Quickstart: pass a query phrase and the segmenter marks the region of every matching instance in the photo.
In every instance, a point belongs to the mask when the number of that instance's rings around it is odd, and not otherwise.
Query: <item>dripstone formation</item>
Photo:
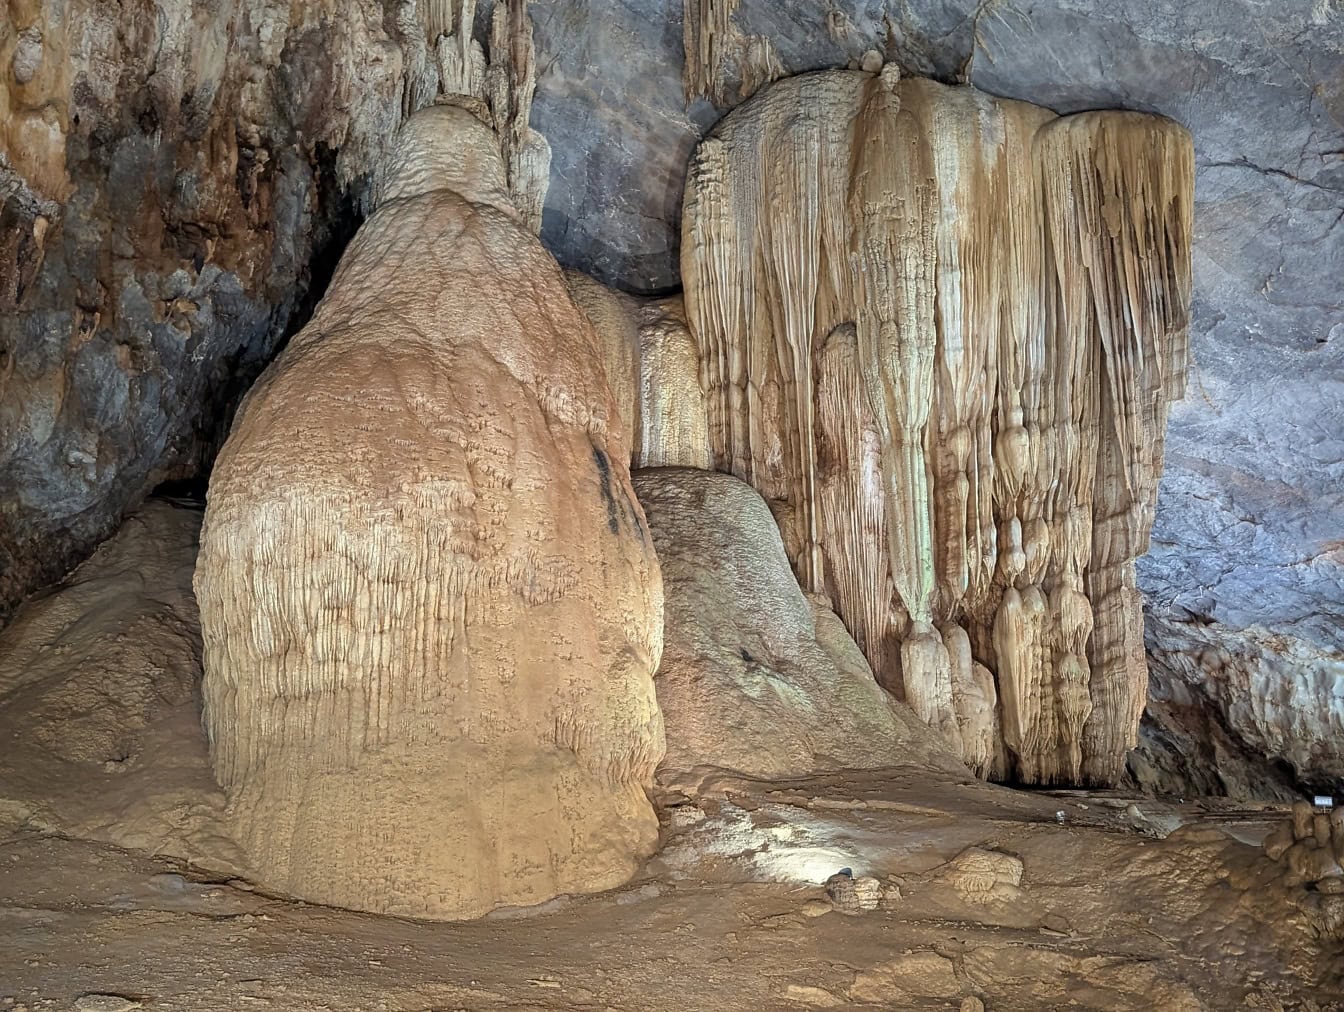
[[[592,322],[599,337],[613,391],[628,426],[634,467],[680,466],[709,469],[710,459],[705,398],[700,376],[699,348],[687,327],[682,299],[678,296],[644,300],[610,289],[578,272],[568,271],[565,276],[572,296]]]
[[[1184,390],[1191,172],[1190,140],[1174,123],[1133,113],[1094,113],[1060,119],[1036,107],[881,72],[825,72],[780,83],[727,118],[694,156],[685,205],[685,297],[640,301],[558,268],[536,239],[546,146],[525,124],[534,71],[517,5],[495,8],[496,67],[469,40],[471,4],[426,8],[445,104],[412,115],[384,160],[376,210],[353,241],[318,312],[251,392],[213,474],[197,579],[205,644],[205,715],[216,770],[256,877],[303,898],[372,910],[451,918],[621,883],[656,843],[657,825],[645,793],[666,746],[654,684],[667,623],[672,648],[658,683],[671,715],[669,767],[721,766],[767,777],[891,763],[909,747],[938,751],[876,682],[903,700],[978,774],[1040,782],[1115,782],[1132,741],[1147,684],[1134,567],[1150,532],[1167,404]],[[639,481],[654,516],[652,537],[628,476],[630,464],[701,468],[647,472]],[[665,617],[656,549],[674,565],[676,592]]]
[[[758,493],[736,477],[688,468],[665,467],[636,471],[633,480],[659,556],[665,587],[664,650],[655,685],[667,728],[668,753],[659,775],[662,781],[704,765],[766,778],[787,778],[828,771],[893,766],[917,757],[933,766],[960,768],[931,730],[877,684],[864,657],[823,598],[804,596],[790,567],[777,526]]]
[[[945,735],[977,772],[1038,783],[1115,783],[1135,734],[1147,684],[1135,566],[1151,530],[1168,403],[1183,394],[1186,373],[1193,161],[1188,133],[1168,120],[1132,113],[1088,113],[1060,118],[1041,108],[898,75],[890,65],[877,74],[834,70],[781,81],[730,114],[698,148],[689,171],[683,218],[682,266],[688,322],[701,353],[714,466],[751,482],[771,504],[803,589],[829,595],[881,681]]]
[[[376,208],[350,246],[316,314],[251,391],[213,473],[196,577],[205,647],[204,711],[217,778],[228,791],[235,828],[258,881],[312,901],[404,915],[452,918],[620,884],[657,842],[657,821],[644,791],[665,748],[652,679],[663,644],[660,572],[628,474],[629,449],[592,327],[568,296],[561,273],[513,203],[497,133],[465,108],[443,104],[413,115],[393,146]]]

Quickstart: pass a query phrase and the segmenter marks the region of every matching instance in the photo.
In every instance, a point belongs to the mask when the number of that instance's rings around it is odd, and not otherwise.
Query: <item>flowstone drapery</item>
[[[770,501],[804,590],[829,593],[880,679],[950,739],[977,772],[1042,783],[1116,781],[1134,736],[1147,682],[1133,560],[1148,547],[1168,404],[1185,384],[1193,160],[1188,133],[1170,121],[1135,113],[1095,112],[1060,118],[1037,107],[898,75],[890,65],[878,74],[834,70],[782,81],[729,115],[699,147],[690,167],[683,220],[682,262],[688,323],[701,351],[714,464],[751,482]]]
[[[619,406],[632,452],[631,467],[680,466],[707,469],[710,465],[705,398],[700,377],[700,355],[687,326],[681,296],[641,299],[611,289],[576,271],[565,272],[571,296],[592,323],[601,348],[614,399]]]

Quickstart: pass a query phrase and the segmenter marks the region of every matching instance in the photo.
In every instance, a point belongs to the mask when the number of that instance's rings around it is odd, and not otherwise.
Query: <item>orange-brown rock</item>
[[[389,158],[377,208],[357,233],[310,325],[296,336],[247,397],[213,474],[196,578],[205,645],[205,716],[217,778],[228,792],[237,833],[259,882],[317,902],[413,916],[453,918],[619,884],[655,845],[658,825],[644,791],[663,752],[663,729],[651,679],[661,651],[662,593],[658,565],[627,475],[629,453],[592,328],[567,294],[561,273],[513,206],[496,134],[462,107],[437,106],[409,119]]]

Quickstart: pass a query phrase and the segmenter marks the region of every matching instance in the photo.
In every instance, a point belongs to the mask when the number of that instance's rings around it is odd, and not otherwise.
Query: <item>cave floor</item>
[[[18,825],[0,838],[0,1006],[6,1009],[660,1009],[955,1008],[974,995],[990,1010],[1059,1008],[1119,1009],[1344,1008],[1344,952],[1314,933],[1273,865],[1250,844],[1280,812],[1218,808],[1212,802],[1164,805],[1109,795],[1025,793],[970,782],[950,783],[916,765],[779,785],[712,773],[663,792],[664,846],[636,880],[620,890],[454,924],[418,922],[312,906],[266,895],[185,863]],[[831,910],[820,882],[842,866],[885,883],[883,907],[854,915]],[[1017,884],[979,876],[966,848],[992,851],[1022,862]]]

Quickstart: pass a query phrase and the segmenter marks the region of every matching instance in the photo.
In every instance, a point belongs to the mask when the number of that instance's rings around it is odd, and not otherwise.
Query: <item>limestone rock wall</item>
[[[249,393],[212,476],[197,577],[205,651],[205,715],[217,777],[228,791],[238,833],[259,881],[318,902],[415,916],[459,917],[621,883],[656,843],[658,825],[644,791],[663,752],[663,728],[651,680],[662,648],[662,598],[657,562],[625,464],[631,454],[592,328],[569,298],[560,272],[513,204],[495,131],[461,107],[422,110],[403,128],[380,186],[382,202],[354,239],[313,319]]]
[[[1266,4],[1257,0],[1041,0],[1030,5],[987,5],[977,0],[787,0],[700,3],[690,25],[685,0],[556,0],[534,5],[536,86],[529,123],[551,140],[553,168],[542,214],[542,237],[559,260],[624,290],[663,294],[678,286],[681,200],[688,157],[705,132],[762,77],[860,64],[873,50],[907,70],[1066,111],[1127,107],[1165,114],[1191,128],[1196,151],[1192,396],[1174,408],[1152,550],[1139,563],[1139,585],[1150,603],[1147,639],[1181,681],[1172,692],[1198,695],[1253,759],[1262,737],[1248,715],[1291,707],[1302,716],[1262,740],[1306,779],[1344,776],[1329,750],[1344,654],[1344,560],[1341,556],[1344,315],[1336,280],[1344,269],[1338,224],[1344,183],[1344,11],[1335,3]],[[244,0],[230,5],[42,0],[11,5],[0,37],[0,502],[0,616],[23,595],[69,571],[156,482],[201,473],[222,438],[237,398],[305,317],[366,205],[368,176],[395,124],[441,89],[440,35],[458,37],[442,54],[475,52],[459,32],[461,2]],[[719,10],[724,41],[713,53],[724,104],[686,100],[686,32]],[[1198,661],[1211,637],[1244,662],[1255,701],[1232,708]],[[480,0],[475,36],[488,51],[493,5]],[[1149,740],[1197,740],[1200,727],[1172,725]],[[1301,657],[1318,673],[1300,678]]]
[[[218,447],[234,404],[326,281],[334,256],[351,234],[365,175],[402,115],[406,70],[395,29],[378,3],[106,4],[76,0],[11,4],[0,22],[0,489],[0,620],[26,592],[59,578],[115,529],[123,513],[159,481],[195,475]]]
[[[475,4],[309,0],[201,4],[40,0],[10,5],[0,24],[0,500],[0,622],[25,594],[64,575],[115,529],[123,514],[161,481],[193,477],[207,471],[239,399],[284,341],[303,324],[368,204],[372,173],[399,122],[445,89],[438,39],[476,17]],[[550,150],[528,123],[535,70],[524,4],[485,5],[475,34],[502,57],[489,64],[481,55],[478,89],[507,128],[509,190],[523,195],[534,230],[539,226]]]
[[[1261,622],[1231,636],[1220,626],[1172,620],[1170,614],[1150,615],[1148,644],[1152,681],[1148,707],[1141,730],[1139,751],[1130,761],[1136,781],[1159,792],[1227,794],[1236,797],[1276,797],[1288,800],[1301,797],[1302,787],[1333,795],[1344,774],[1344,698],[1339,693],[1341,660],[1339,654],[1300,636],[1277,632]]]
[[[1141,607],[1133,569],[1151,530],[1168,403],[1184,391],[1189,297],[1192,164],[1189,136],[1176,124],[1137,114],[1099,113],[1057,119],[1047,111],[917,79],[903,82],[890,65],[879,74],[828,71],[781,82],[729,116],[699,148],[689,170],[682,245],[688,319],[701,348],[715,465],[751,481],[772,504],[803,588],[830,594],[882,680],[943,734],[977,767],[1034,782],[1117,782],[1134,737],[1146,690]],[[995,672],[1004,756],[984,754],[994,711],[977,664]]]

